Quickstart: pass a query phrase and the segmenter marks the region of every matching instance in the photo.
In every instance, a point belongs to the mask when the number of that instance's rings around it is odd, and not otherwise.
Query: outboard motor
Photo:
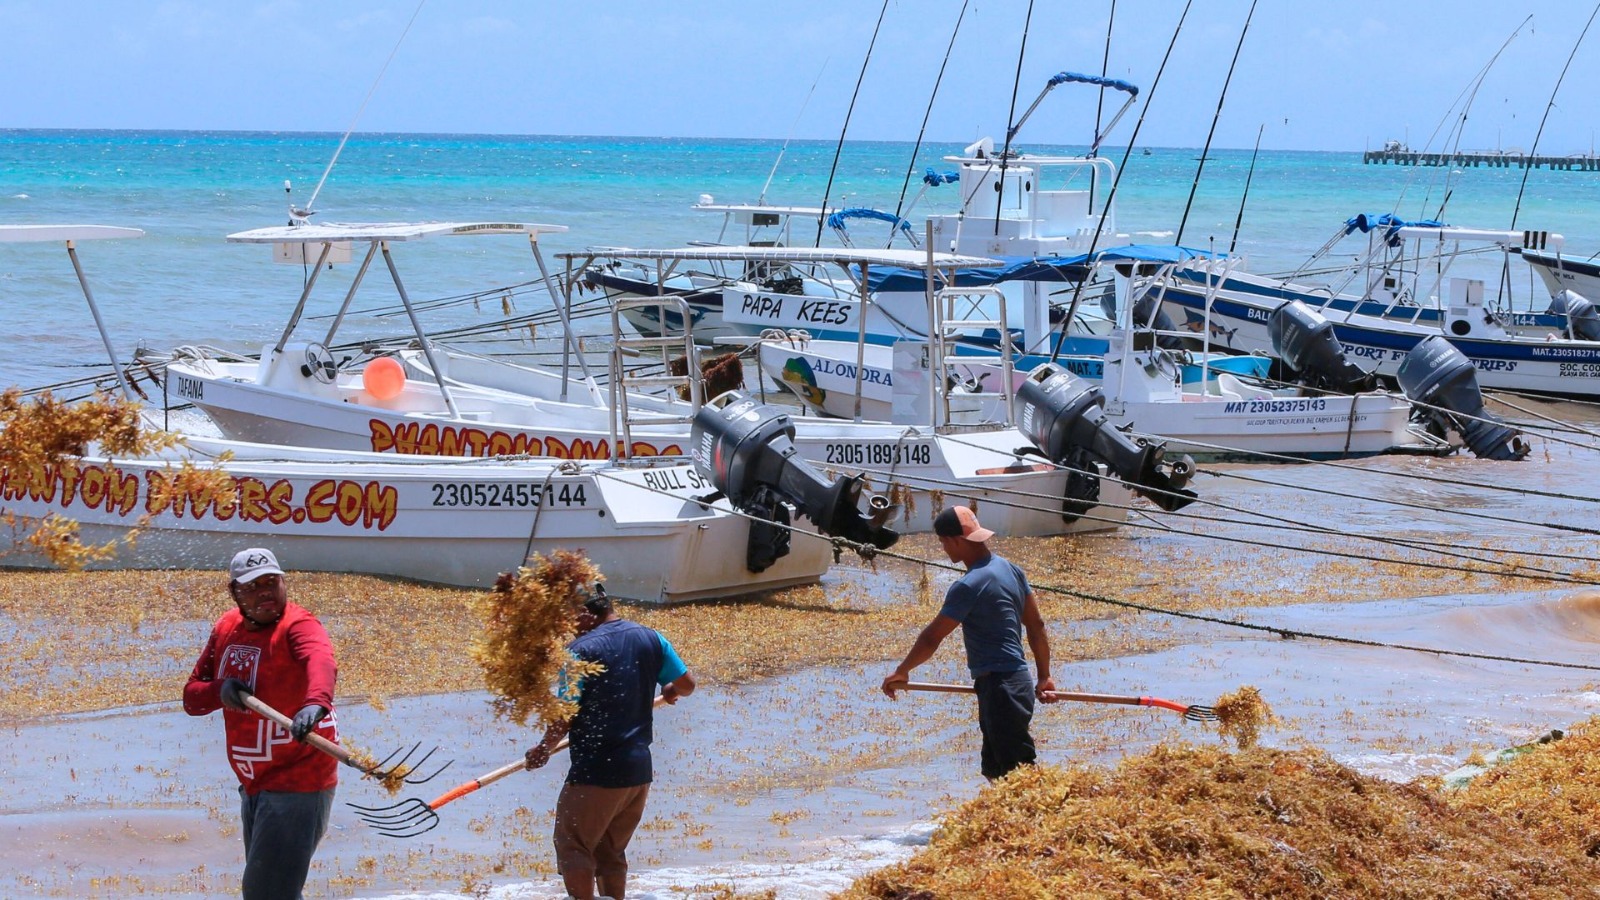
[[[1567,334],[1574,339],[1600,341],[1600,314],[1588,298],[1571,290],[1564,290],[1552,298],[1552,303],[1548,311],[1551,315],[1564,315],[1567,320]]]
[[[793,442],[795,431],[791,417],[780,408],[760,403],[739,391],[730,391],[703,405],[693,420],[691,433],[692,459],[736,508],[774,524],[752,523],[746,563],[750,571],[760,572],[788,552],[791,506],[816,524],[823,533],[884,549],[893,545],[900,535],[880,524],[893,509],[879,498],[872,498],[873,516],[864,516],[857,505],[865,483],[860,475],[827,480],[800,456]]]
[[[1106,420],[1102,390],[1050,362],[1034,368],[1016,392],[1018,429],[1056,464],[1087,472],[1094,463],[1104,463],[1121,479],[1164,510],[1176,511],[1196,499],[1197,494],[1184,488],[1195,471],[1192,459],[1185,454],[1170,462],[1164,461],[1164,445],[1130,437]],[[1074,475],[1069,479],[1063,517],[1071,522],[1090,508],[1099,497],[1099,479],[1091,475]]]
[[[1473,364],[1443,336],[1432,335],[1419,342],[1401,363],[1396,377],[1404,394],[1419,405],[1413,415],[1427,424],[1430,432],[1442,437],[1451,429],[1458,431],[1469,448],[1477,457],[1498,460],[1521,460],[1530,450],[1519,434],[1484,408]]]
[[[1332,323],[1300,301],[1296,300],[1279,305],[1269,316],[1268,327],[1275,355],[1296,375],[1301,383],[1311,388],[1345,394],[1353,394],[1377,389],[1377,379],[1374,373],[1368,372],[1346,358],[1342,346],[1335,335]]]

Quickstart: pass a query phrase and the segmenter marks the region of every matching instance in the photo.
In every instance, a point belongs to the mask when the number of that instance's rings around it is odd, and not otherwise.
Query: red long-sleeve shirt
[[[282,617],[271,629],[251,630],[236,608],[219,618],[183,690],[183,706],[188,715],[203,716],[222,708],[219,686],[228,677],[241,679],[259,700],[291,717],[306,704],[319,704],[330,711],[315,730],[321,736],[337,743],[337,730],[332,700],[337,674],[333,646],[323,626],[310,612],[293,603],[287,603]],[[330,756],[292,738],[288,730],[251,712],[224,711],[227,753],[232,768],[249,795],[265,791],[310,792],[325,790],[337,784],[337,762]]]

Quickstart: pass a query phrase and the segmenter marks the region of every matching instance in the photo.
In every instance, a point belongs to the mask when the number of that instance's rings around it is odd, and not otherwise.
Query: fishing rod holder
[[[801,456],[794,443],[795,427],[792,418],[780,408],[758,402],[739,391],[730,391],[704,404],[693,418],[691,429],[691,455],[697,467],[736,508],[771,524],[764,528],[753,522],[749,564],[758,564],[764,554],[777,550],[776,546],[757,547],[757,540],[771,541],[781,533],[782,551],[771,557],[774,561],[787,550],[791,509],[811,520],[823,533],[881,549],[891,547],[900,536],[882,524],[896,511],[886,498],[870,497],[868,514],[861,512],[860,503],[865,484],[862,474],[826,478]]]
[[[1044,363],[1032,370],[1018,389],[1016,401],[1018,429],[1053,462],[1083,474],[1096,464],[1103,464],[1134,490],[1168,512],[1180,509],[1198,497],[1185,487],[1194,473],[1194,462],[1187,454],[1168,460],[1164,445],[1128,435],[1110,422],[1104,410],[1105,398],[1101,390],[1054,363]],[[1071,513],[1098,496],[1098,478],[1090,475],[1068,484],[1067,511]],[[1094,496],[1083,496],[1091,486]]]

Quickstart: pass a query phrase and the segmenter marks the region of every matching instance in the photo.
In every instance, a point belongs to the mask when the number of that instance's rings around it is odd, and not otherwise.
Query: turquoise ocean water
[[[192,342],[254,348],[277,335],[302,284],[299,267],[271,264],[266,248],[225,244],[226,233],[285,223],[287,179],[296,203],[305,205],[340,141],[337,134],[287,133],[0,130],[0,223],[97,223],[140,227],[144,239],[84,244],[81,254],[121,356],[141,343],[155,350]],[[517,220],[567,225],[571,231],[546,239],[545,254],[594,246],[674,246],[715,237],[720,218],[689,209],[702,193],[732,203],[765,198],[768,203],[819,205],[829,182],[835,142],[591,137],[358,134],[351,137],[316,201],[317,221]],[[1505,229],[1524,190],[1517,226],[1560,231],[1583,256],[1600,249],[1600,173],[1533,171],[1523,189],[1521,169],[1436,169],[1363,165],[1358,152],[1263,152],[1256,159],[1237,244],[1256,271],[1292,270],[1356,211],[1396,211],[1408,217],[1433,217],[1448,195],[1444,218],[1453,224]],[[0,383],[34,387],[66,379],[105,361],[64,252],[52,245],[0,245],[0,324],[8,338],[0,364]],[[396,259],[414,300],[528,280],[537,274],[525,242],[505,237],[427,241],[397,248]],[[1153,148],[1130,156],[1118,190],[1118,227],[1142,241],[1172,242],[1196,177],[1198,149]],[[914,147],[910,142],[845,142],[831,189],[830,204],[895,209]],[[1215,150],[1206,164],[1183,235],[1185,245],[1228,247],[1252,160],[1248,150]],[[450,327],[501,315],[497,304],[430,313],[426,327]],[[932,189],[909,210],[908,217],[954,208],[954,187]],[[912,171],[952,169],[940,159],[961,145],[929,144],[916,153]],[[368,278],[356,307],[389,303],[393,291],[380,269]],[[355,317],[349,327],[377,334],[396,333],[399,322]],[[334,275],[310,312],[331,312],[343,291]],[[1022,145],[1027,153],[1080,153],[1083,148]],[[914,176],[907,202],[922,188]],[[1120,163],[1121,148],[1105,154]]]

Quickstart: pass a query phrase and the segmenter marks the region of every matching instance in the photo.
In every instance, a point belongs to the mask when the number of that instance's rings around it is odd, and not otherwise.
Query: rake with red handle
[[[1061,691],[1048,692],[1053,699],[1063,701],[1157,707],[1179,712],[1186,720],[1200,722],[1217,721],[1219,717],[1213,707],[1200,705],[1187,705],[1157,697],[1112,695]],[[903,685],[904,690],[951,693],[975,693],[975,687],[965,685],[913,682],[908,682]]]
[[[441,807],[463,797],[516,772],[526,769],[525,757],[509,763],[457,786],[429,802],[414,797],[386,807],[365,807],[354,804],[346,804],[357,810],[361,819],[376,831],[387,836],[402,838],[415,837],[433,829],[441,821],[437,811]],[[567,749],[569,741],[564,737],[552,749],[552,753]],[[652,706],[659,707],[667,702],[663,696],[657,696]]]

